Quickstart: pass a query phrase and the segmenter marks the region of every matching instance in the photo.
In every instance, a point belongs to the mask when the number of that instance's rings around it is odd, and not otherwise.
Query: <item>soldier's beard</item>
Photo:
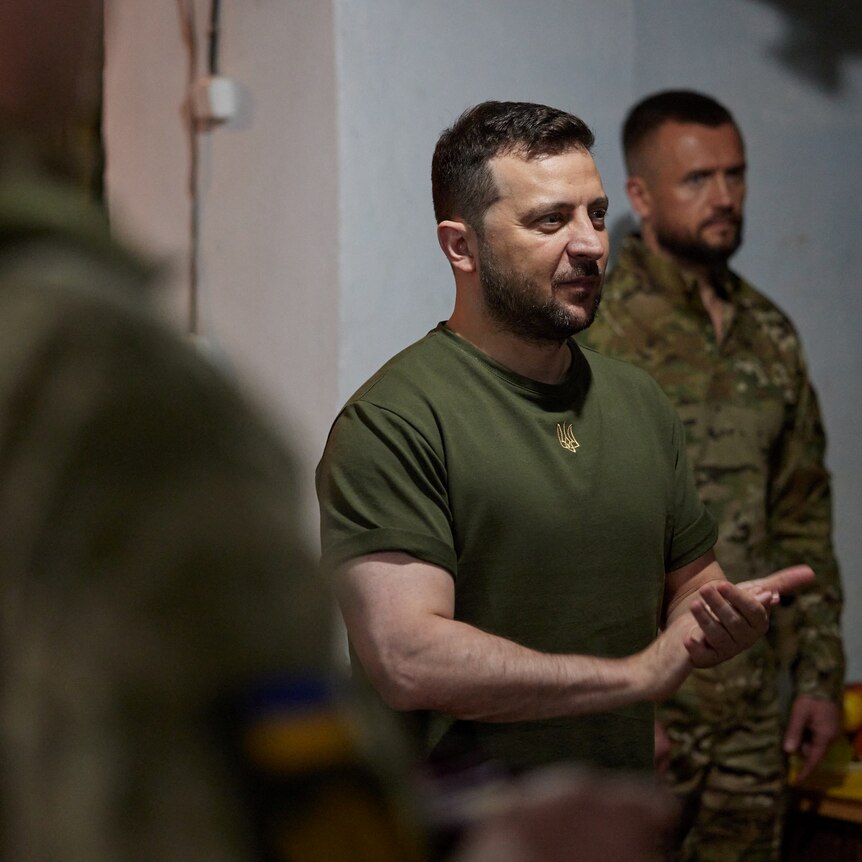
[[[499,262],[487,242],[480,240],[479,245],[480,284],[486,309],[493,320],[504,330],[533,343],[555,342],[559,343],[590,326],[594,320],[601,298],[601,286],[596,292],[591,306],[585,310],[565,305],[553,296],[545,299],[537,282],[511,268],[504,268]],[[574,266],[569,272],[554,278],[551,283],[552,288],[572,277],[601,276],[597,262],[585,262]]]
[[[724,266],[741,245],[743,229],[743,217],[736,217],[737,231],[727,242],[711,243],[702,238],[701,232],[710,222],[703,223],[695,234],[679,231],[657,225],[655,231],[656,239],[659,245],[673,257],[693,264],[711,266]]]

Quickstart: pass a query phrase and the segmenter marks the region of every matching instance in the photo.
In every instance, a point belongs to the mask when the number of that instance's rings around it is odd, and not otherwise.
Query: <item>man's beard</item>
[[[597,291],[592,305],[587,311],[585,318],[578,317],[576,309],[568,308],[552,295],[549,299],[541,298],[539,285],[533,280],[513,270],[502,268],[486,241],[479,241],[479,275],[485,306],[492,319],[504,330],[530,342],[561,342],[592,325],[601,299],[601,288]],[[599,277],[601,273],[597,262],[591,261],[578,264],[561,276],[555,276],[551,283],[553,289],[559,284],[573,278],[592,276]]]
[[[663,230],[660,225],[656,227],[656,238],[660,247],[664,249],[677,259],[711,267],[716,266],[724,266],[732,255],[738,250],[742,242],[743,219],[741,215],[736,218],[737,228],[735,237],[726,243],[718,245],[708,243],[700,237],[700,233],[690,234],[685,234],[671,230]]]

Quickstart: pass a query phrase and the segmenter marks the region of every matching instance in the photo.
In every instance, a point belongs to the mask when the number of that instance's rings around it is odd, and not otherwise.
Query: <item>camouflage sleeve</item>
[[[603,354],[632,361],[632,352],[629,348],[632,336],[637,334],[637,329],[626,332],[615,319],[615,305],[613,301],[613,297],[609,296],[600,307],[595,319],[588,329],[581,332],[577,335],[577,341],[582,345],[593,349]]]
[[[830,476],[824,462],[826,442],[816,394],[809,380],[803,356],[800,351],[796,356],[795,390],[783,432],[774,449],[769,505],[769,524],[773,550],[773,563],[776,568],[799,563],[808,563],[817,573],[816,586],[797,596],[789,610],[793,625],[783,624],[792,636],[791,668],[795,695],[808,695],[840,701],[844,680],[845,662],[840,629],[840,618],[843,598],[838,567],[833,551]]]

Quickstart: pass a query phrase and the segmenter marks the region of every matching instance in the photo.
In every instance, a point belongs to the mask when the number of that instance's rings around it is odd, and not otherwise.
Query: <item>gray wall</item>
[[[453,299],[452,278],[435,241],[428,168],[436,136],[468,105],[489,98],[542,101],[577,112],[595,128],[596,153],[617,220],[627,213],[618,140],[620,119],[636,98],[661,87],[692,86],[717,95],[734,110],[747,138],[750,173],[747,239],[735,265],[793,316],[804,338],[830,433],[829,462],[835,474],[837,541],[848,596],[845,620],[851,677],[862,680],[862,454],[855,442],[859,394],[862,249],[857,241],[862,184],[858,159],[862,110],[859,4],[825,0],[338,0],[222,0],[222,73],[239,81],[243,104],[235,121],[192,136],[185,106],[189,80],[202,69],[209,0],[110,0],[107,18],[106,120],[109,196],[117,223],[173,264],[169,304],[181,325],[188,305],[190,262],[196,263],[201,334],[286,423],[304,467],[309,536],[313,535],[312,471],[339,403],[382,362],[449,314]],[[188,193],[197,155],[195,198]]]

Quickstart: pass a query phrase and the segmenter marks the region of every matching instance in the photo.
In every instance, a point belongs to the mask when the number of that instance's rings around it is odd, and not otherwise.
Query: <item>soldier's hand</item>
[[[841,715],[839,707],[833,701],[809,696],[803,695],[796,698],[793,704],[784,741],[784,749],[786,753],[798,753],[802,756],[803,762],[798,775],[798,780],[804,780],[814,769],[822,759],[829,744],[841,733]]]

